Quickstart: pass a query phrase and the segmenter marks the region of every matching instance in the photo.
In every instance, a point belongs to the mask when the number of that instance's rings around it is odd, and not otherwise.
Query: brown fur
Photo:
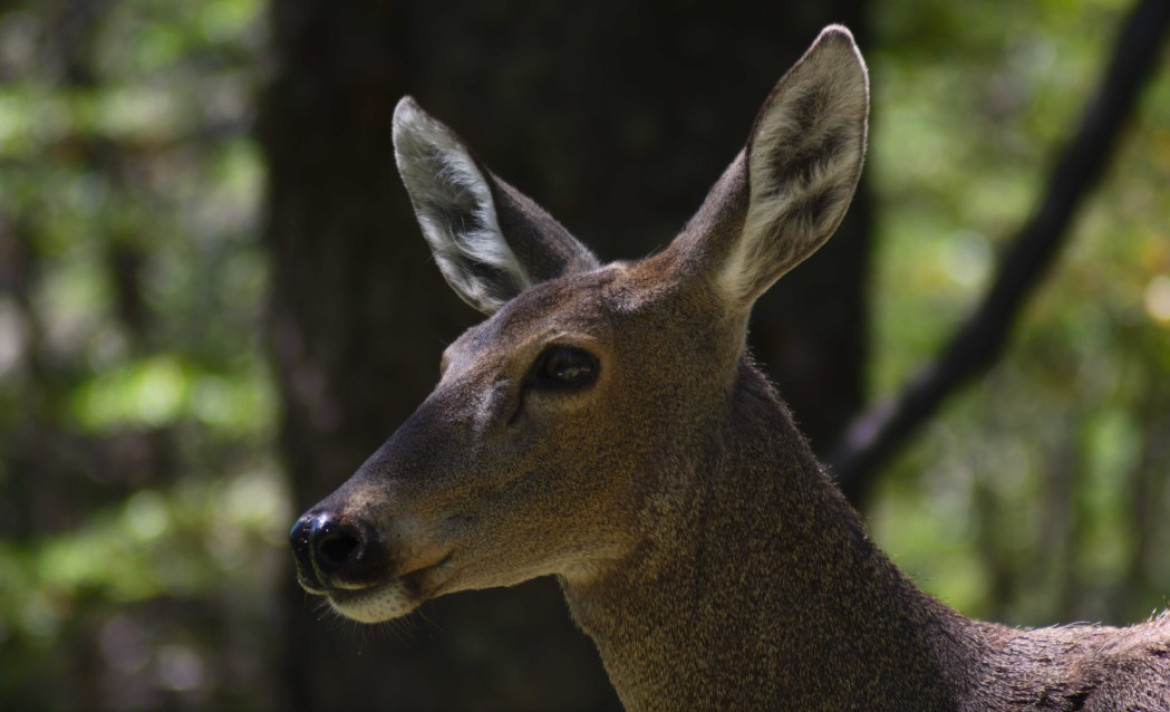
[[[614,685],[629,709],[956,710],[1170,710],[1170,619],[1163,617],[1126,629],[1080,626],[1026,631],[970,620],[919,591],[867,538],[857,517],[811,453],[780,399],[743,351],[749,304],[776,279],[822,244],[840,220],[859,173],[864,135],[864,67],[846,30],[831,27],[769,98],[747,144],[684,232],[665,252],[639,262],[603,267],[543,211],[471,160],[454,135],[410,104],[395,131],[412,149],[399,160],[413,200],[432,219],[428,240],[446,257],[442,267],[453,287],[492,318],[465,333],[444,355],[442,380],[427,401],[343,487],[304,516],[293,532],[302,582],[344,614],[368,622],[404,615],[431,598],[457,590],[511,585],[541,575],[558,575],[574,618],[596,643]],[[550,344],[585,349],[600,363],[596,381],[584,387],[542,390],[532,383]],[[483,233],[495,219],[497,244],[460,248],[460,225]],[[424,156],[428,165],[455,165],[455,178],[415,177],[425,168],[411,156]],[[474,215],[450,214],[451,202]]]

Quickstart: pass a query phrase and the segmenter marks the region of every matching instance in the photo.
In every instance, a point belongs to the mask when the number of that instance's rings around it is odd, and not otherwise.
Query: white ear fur
[[[428,115],[408,96],[397,104],[393,120],[393,136],[398,168],[411,199],[424,236],[444,277],[460,297],[477,309],[490,315],[514,296],[531,286],[533,281],[522,266],[501,232],[491,189],[487,180],[466,148],[448,128]]]
[[[855,191],[865,153],[868,106],[868,78],[864,62],[847,28],[837,25],[826,27],[808,51],[776,85],[757,118],[746,149],[749,203],[742,233],[715,280],[730,301],[749,305],[785,273],[814,252],[832,235],[843,217]]]

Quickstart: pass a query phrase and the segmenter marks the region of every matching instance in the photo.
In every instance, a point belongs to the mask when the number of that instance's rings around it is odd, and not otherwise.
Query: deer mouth
[[[405,616],[436,595],[441,584],[439,578],[453,555],[449,553],[436,563],[417,568],[384,581],[359,588],[333,587],[323,591],[311,591],[325,596],[333,610],[345,617],[363,623],[377,623]]]

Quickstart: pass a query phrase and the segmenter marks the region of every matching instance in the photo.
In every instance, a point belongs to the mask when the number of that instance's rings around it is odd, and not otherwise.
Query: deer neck
[[[967,673],[983,649],[978,626],[917,590],[866,537],[856,515],[824,474],[773,391],[752,366],[742,366],[728,422],[679,472],[666,474],[648,512],[654,534],[629,558],[586,581],[562,580],[573,617],[594,640],[623,703],[630,709],[743,709],[784,706],[793,709],[954,709],[973,676]]]

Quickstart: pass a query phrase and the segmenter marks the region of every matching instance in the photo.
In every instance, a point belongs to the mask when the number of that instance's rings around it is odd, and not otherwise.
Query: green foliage
[[[258,238],[264,166],[250,132],[264,37],[260,0],[23,0],[0,11],[0,709],[78,708],[95,699],[125,708],[260,707],[274,699],[265,677],[274,656],[274,590],[289,583],[282,537],[293,512],[272,453],[276,400],[260,337],[268,265]],[[955,400],[885,478],[868,514],[877,539],[926,587],[965,612],[1029,625],[1071,619],[1134,620],[1161,606],[1170,587],[1170,562],[1157,554],[1170,539],[1170,447],[1170,191],[1170,80],[1163,74],[1150,89],[1102,188],[1083,209],[1066,254],[1021,323],[1006,359],[991,376]],[[891,396],[935,352],[990,279],[998,252],[1042,194],[1044,173],[1096,84],[1114,27],[1129,4],[1120,0],[954,1],[886,0],[873,5],[877,42],[868,48],[876,109],[868,171],[878,194],[879,235],[874,290],[876,333],[872,379],[877,397]]]
[[[106,372],[99,378],[89,379],[75,387],[71,395],[70,412],[84,430],[96,432],[130,426],[162,427],[185,419],[192,419],[206,427],[220,430],[225,437],[242,437],[250,434],[263,435],[272,422],[271,397],[265,375],[252,368],[225,373],[202,371],[196,365],[186,364],[176,355],[156,355],[136,360]]]
[[[1170,321],[1168,310],[1170,183],[1170,83],[1163,71],[1148,92],[1101,189],[1083,207],[1066,251],[1036,300],[1026,311],[1006,357],[988,379],[958,397],[887,477],[871,512],[877,537],[922,584],[965,612],[1033,625],[1072,619],[1133,621],[1162,606],[1170,583],[1170,566],[1151,553],[1170,539],[1162,512],[1167,510],[1170,426],[1164,414],[1170,401]],[[1042,182],[1060,144],[1069,137],[1098,81],[1126,1],[925,3],[897,0],[883,4],[877,15],[883,46],[871,53],[876,109],[869,172],[880,198],[878,270],[874,286],[877,326],[874,379],[878,395],[890,396],[934,353],[987,285],[1001,245],[1022,225],[1044,188]]]
[[[284,581],[284,532],[291,514],[283,479],[269,452],[276,411],[260,330],[267,261],[257,240],[263,165],[250,133],[262,35],[262,5],[258,0],[122,1],[110,3],[54,0],[8,4],[0,14],[0,253],[6,268],[0,299],[0,639],[0,708],[82,708],[92,704],[138,707],[174,707],[177,694],[210,706],[230,701],[261,704],[266,693],[256,688],[257,665],[233,670],[232,657],[263,658],[271,586]],[[235,628],[253,633],[243,638],[224,633]]]

